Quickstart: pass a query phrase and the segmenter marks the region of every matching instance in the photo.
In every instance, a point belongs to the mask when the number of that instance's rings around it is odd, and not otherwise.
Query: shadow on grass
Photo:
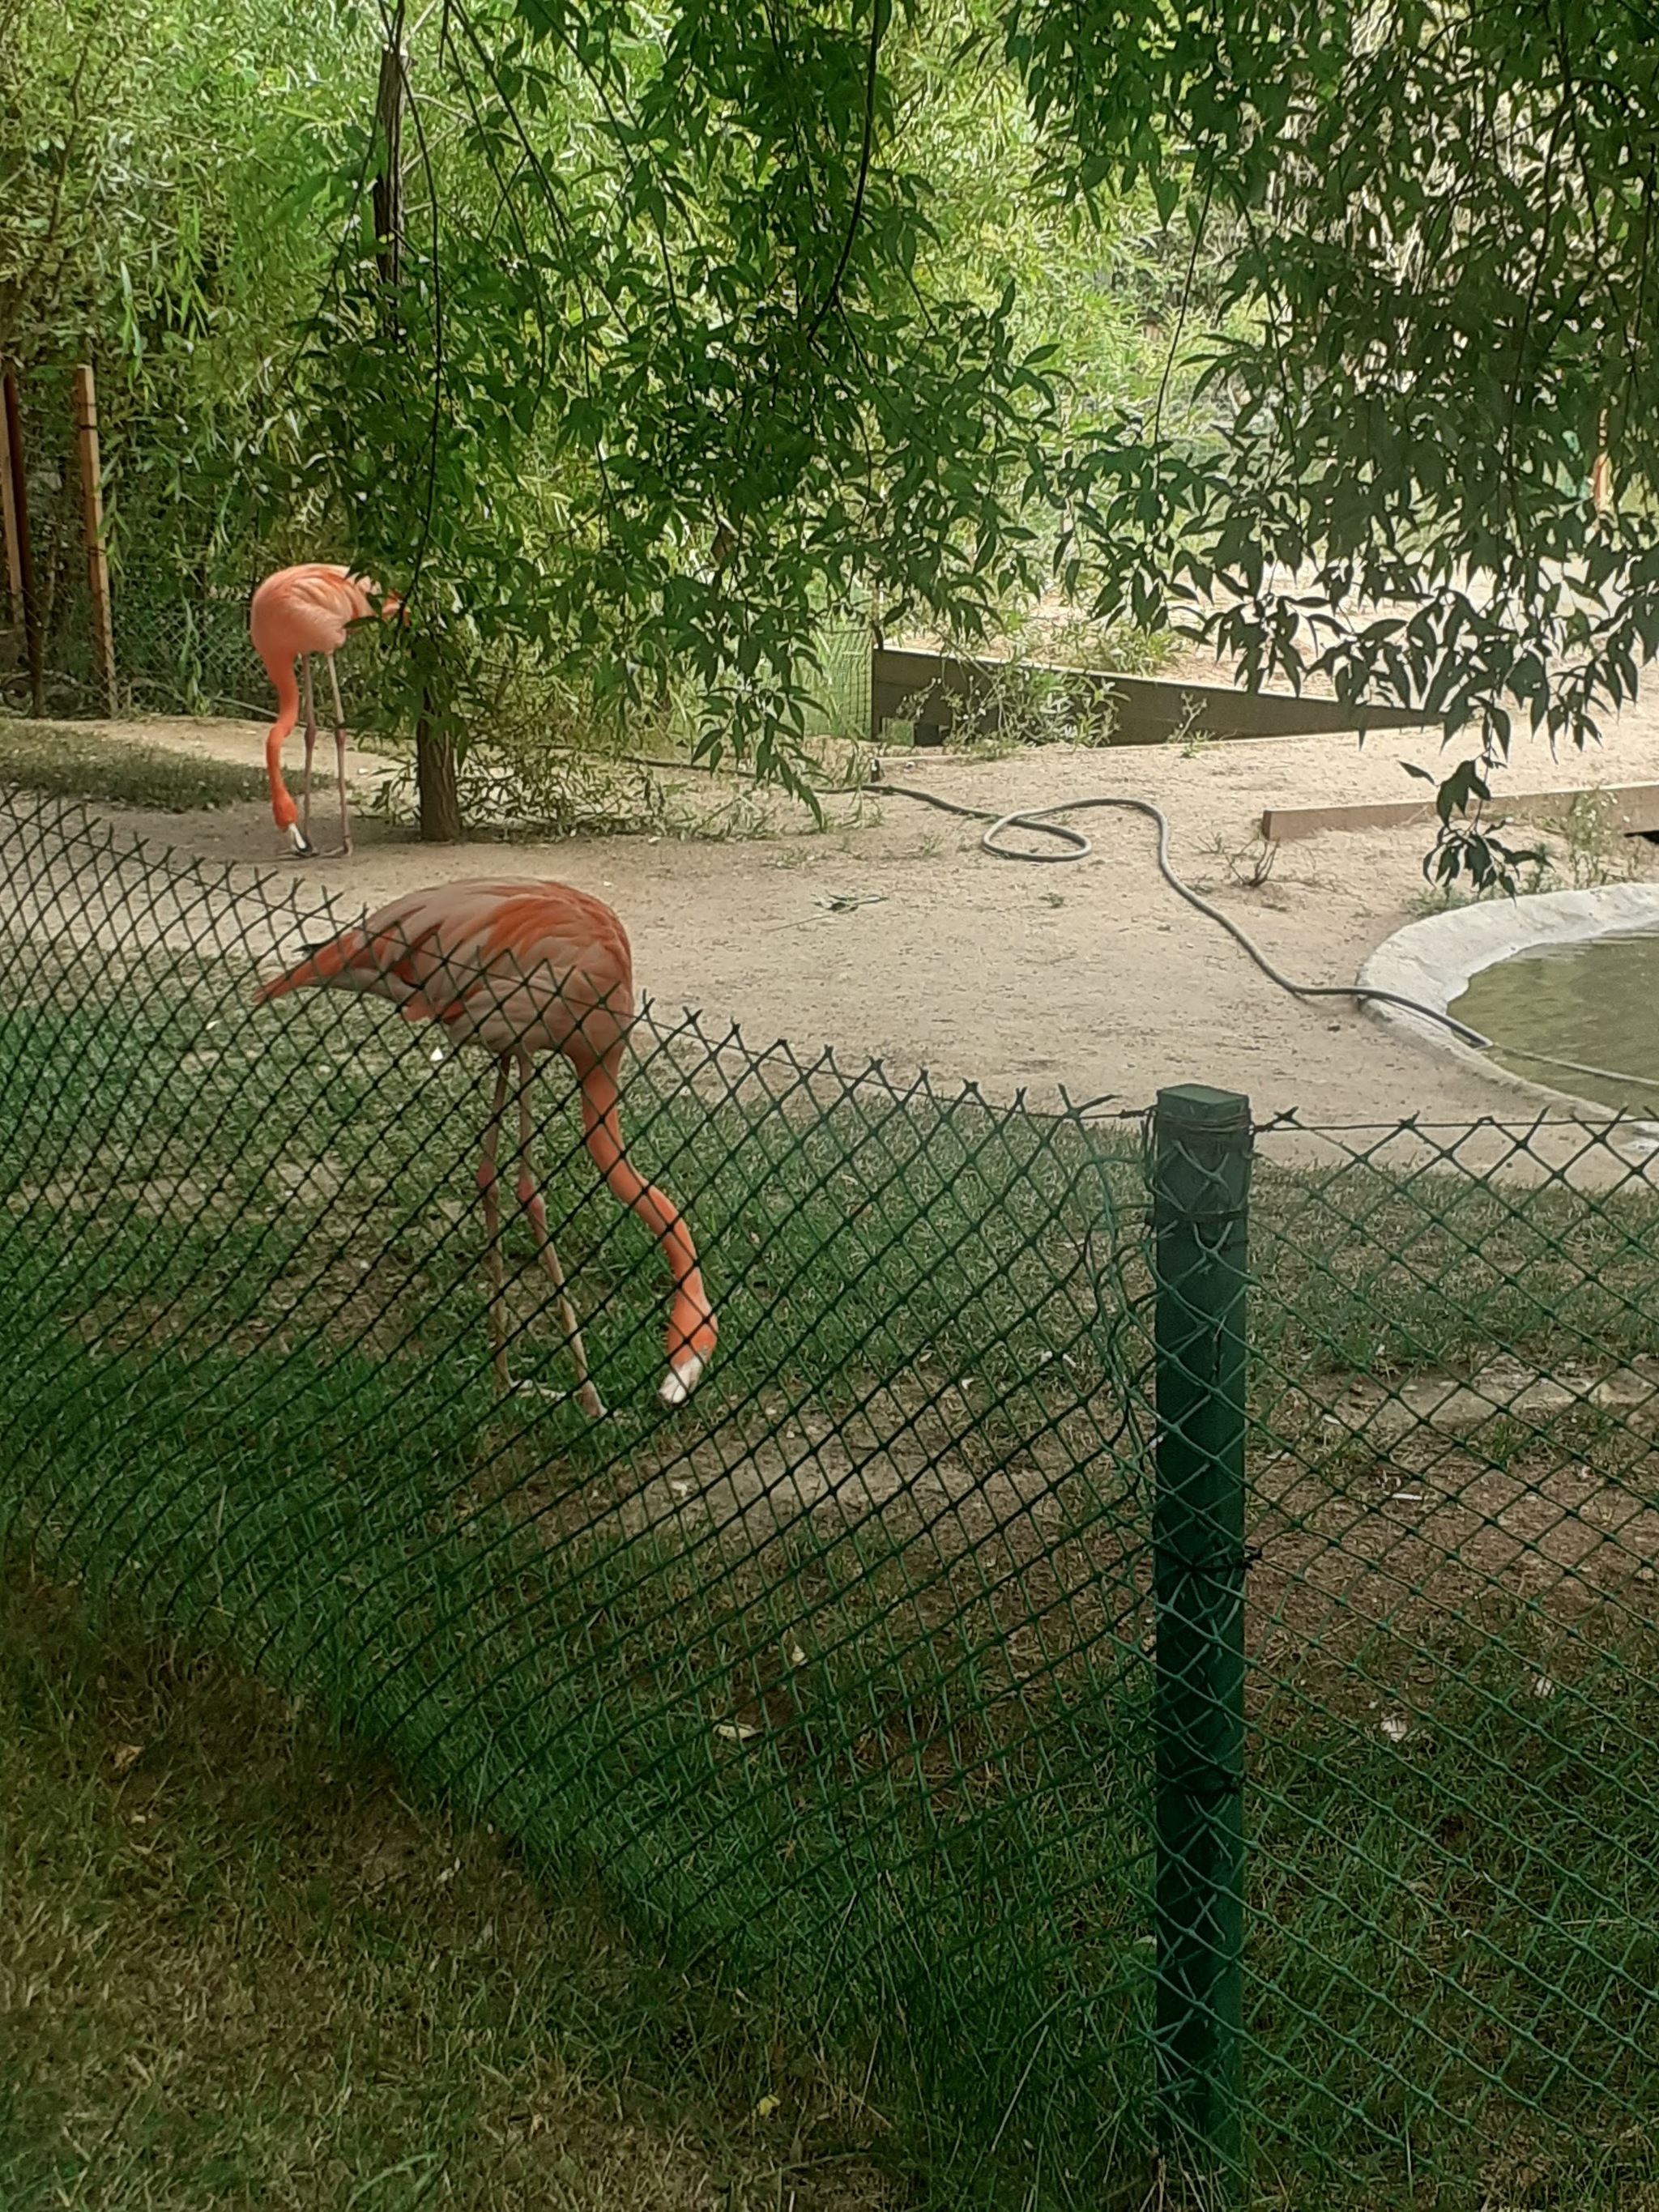
[[[880,2126],[837,2097],[809,2051],[705,1977],[693,1986],[639,1949],[592,1895],[550,1899],[495,1833],[411,1805],[390,1769],[227,1662],[154,1639],[118,1609],[93,1622],[76,1597],[40,1581],[15,1550],[0,1571],[0,2203],[182,2212],[279,2203],[303,2211],[441,2203],[477,2212],[536,2205],[663,2212],[704,2203],[871,2212],[900,2193],[862,2154]]]

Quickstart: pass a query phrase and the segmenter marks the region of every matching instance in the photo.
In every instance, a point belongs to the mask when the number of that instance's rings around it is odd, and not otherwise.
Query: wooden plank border
[[[1332,700],[1013,663],[1055,681],[1112,726],[1105,741],[1113,745],[1161,744],[1190,734],[1226,739],[1437,726],[1439,717],[1390,707],[1350,707]],[[888,720],[911,719],[919,745],[943,744],[960,711],[978,707],[994,720],[994,687],[1006,664],[881,647],[872,651],[872,739],[878,744]]]
[[[1659,783],[1595,788],[1585,787],[1503,794],[1493,801],[1493,813],[1510,818],[1550,823],[1564,821],[1579,798],[1595,798],[1609,805],[1605,826],[1615,835],[1659,831]],[[1431,799],[1364,805],[1269,808],[1261,816],[1261,834],[1268,842],[1285,842],[1328,832],[1349,832],[1432,823],[1437,811]]]

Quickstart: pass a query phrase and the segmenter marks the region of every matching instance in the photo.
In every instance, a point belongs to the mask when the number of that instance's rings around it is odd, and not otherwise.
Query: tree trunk
[[[382,332],[392,340],[398,336],[397,291],[400,282],[404,222],[401,129],[408,60],[403,48],[404,3],[398,0],[380,57],[375,114],[378,148],[372,198]],[[453,740],[434,729],[429,692],[423,689],[416,727],[416,770],[420,837],[423,842],[458,842],[463,836]]]
[[[399,5],[380,59],[374,121],[380,151],[373,187],[373,207],[379,279],[386,297],[385,312],[395,335],[395,307],[392,302],[401,274],[401,248],[404,231],[401,151],[401,121],[406,60],[401,48],[402,9]]]
[[[432,729],[428,699],[423,696],[422,710],[416,723],[416,777],[421,841],[442,843],[460,842],[463,833],[457,778],[457,762],[453,739]]]

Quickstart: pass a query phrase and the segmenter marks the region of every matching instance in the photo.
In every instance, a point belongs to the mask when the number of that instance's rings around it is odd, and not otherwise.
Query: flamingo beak
[[[672,1366],[659,1388],[659,1395],[662,1403],[672,1407],[676,1407],[686,1402],[704,1372],[706,1363],[703,1356],[692,1352],[685,1355]]]
[[[288,833],[291,842],[291,849],[295,857],[314,857],[315,848],[305,838],[298,822],[289,824]]]

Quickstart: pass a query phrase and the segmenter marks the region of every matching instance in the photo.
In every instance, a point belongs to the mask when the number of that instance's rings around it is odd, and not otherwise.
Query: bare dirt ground
[[[1530,1112],[1536,1096],[1495,1068],[1489,1079],[1340,1002],[1301,1003],[1277,989],[1212,925],[1175,897],[1155,872],[1152,823],[1114,812],[1081,817],[1094,854],[1074,866],[1017,866],[981,854],[976,827],[893,796],[819,832],[803,811],[775,807],[766,833],[720,842],[580,835],[549,843],[422,846],[411,832],[362,818],[352,857],[285,860],[267,809],[252,805],[192,816],[128,814],[120,818],[147,838],[201,859],[298,876],[352,914],[423,883],[482,874],[556,877],[607,898],[631,932],[640,988],[666,1013],[693,1006],[710,1022],[738,1021],[750,1044],[834,1045],[842,1060],[977,1081],[993,1097],[1115,1098],[1139,1108],[1162,1084],[1194,1079],[1247,1092],[1260,1115],[1295,1108],[1315,1122],[1377,1122],[1416,1114],[1439,1123]],[[1110,793],[1153,799],[1171,818],[1173,866],[1243,927],[1282,970],[1307,981],[1350,982],[1370,951],[1419,910],[1427,829],[1328,834],[1284,846],[1267,884],[1252,890],[1231,879],[1224,858],[1251,845],[1264,806],[1417,798],[1401,761],[1443,769],[1436,732],[1425,730],[1358,739],[1344,735],[1115,750],[1054,747],[981,761],[933,751],[885,759],[889,778],[998,811]],[[1518,792],[1659,779],[1659,702],[1626,712],[1596,752],[1552,760],[1547,745],[1517,737],[1507,787]],[[252,722],[153,720],[99,726],[106,735],[258,765],[264,732]],[[332,745],[320,751],[313,830],[333,841]],[[1656,848],[1622,842],[1607,858],[1613,872],[1652,872]],[[386,764],[355,753],[349,764],[360,803]],[[1215,681],[1213,668],[1194,665],[1191,679]]]

